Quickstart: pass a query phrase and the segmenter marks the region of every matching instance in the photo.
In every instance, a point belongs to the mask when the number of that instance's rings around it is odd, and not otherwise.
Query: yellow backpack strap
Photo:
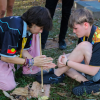
[[[27,41],[27,38],[24,37],[22,41],[22,48],[20,52],[20,59],[22,56],[22,52],[24,48]]]

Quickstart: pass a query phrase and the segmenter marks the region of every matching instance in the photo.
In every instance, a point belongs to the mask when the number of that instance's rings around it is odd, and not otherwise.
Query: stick
[[[41,82],[42,80],[41,87],[41,92],[44,92],[43,83],[43,67],[41,67]],[[41,44],[41,33],[39,33],[40,39],[40,55],[42,55]]]

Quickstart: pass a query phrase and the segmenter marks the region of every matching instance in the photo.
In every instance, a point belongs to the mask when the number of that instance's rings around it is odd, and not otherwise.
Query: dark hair
[[[24,21],[25,21],[30,28],[32,26],[32,24],[36,24],[37,26],[42,27],[42,25],[44,29],[48,30],[48,31],[52,29],[52,20],[48,9],[44,7],[39,6],[36,6],[32,7],[29,9],[21,16]]]
[[[69,27],[73,28],[74,24],[81,24],[85,22],[88,22],[91,26],[94,22],[94,21],[92,13],[88,10],[84,8],[82,8],[75,10],[71,15],[69,21]]]

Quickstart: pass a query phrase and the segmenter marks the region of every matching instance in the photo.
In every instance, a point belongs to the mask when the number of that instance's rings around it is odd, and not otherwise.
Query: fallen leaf
[[[29,100],[27,98],[23,96],[18,96],[20,97],[15,100]]]
[[[9,95],[11,94],[9,94],[5,91],[3,91],[4,95],[12,100],[17,100],[13,98],[14,97]]]
[[[30,94],[31,96],[36,98],[45,96],[49,97],[50,89],[50,85],[43,85],[44,91],[44,93],[41,92],[41,84],[37,82],[33,82],[32,87],[30,91]]]
[[[58,83],[61,84],[59,85],[66,86],[66,84],[64,83]]]
[[[27,97],[28,95],[28,89],[20,87],[18,88],[17,88],[10,94],[13,95],[21,95]]]
[[[38,100],[46,100],[50,99],[46,96],[42,96],[44,97],[39,97]]]
[[[29,87],[31,83],[27,85],[28,86],[16,88],[10,95],[14,96],[16,99],[17,100],[27,100],[27,98],[30,99],[31,98],[30,93],[30,87]]]
[[[61,96],[66,97],[66,93],[57,92],[57,94]]]
[[[37,82],[33,82],[30,92],[30,94],[32,97],[36,97],[37,98],[40,94],[41,96],[41,87],[39,83]]]
[[[95,94],[92,90],[91,94],[94,95],[100,95],[100,92],[96,92]]]

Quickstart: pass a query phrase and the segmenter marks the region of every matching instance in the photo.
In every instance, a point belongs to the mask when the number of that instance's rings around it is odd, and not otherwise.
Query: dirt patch
[[[59,46],[58,42],[58,38],[48,38],[45,48],[45,49],[58,48]],[[72,45],[74,43],[73,40],[74,42],[77,38],[76,35],[72,34],[74,35],[70,34],[72,35],[68,34],[68,38],[65,38],[65,41],[67,45],[68,46]]]

